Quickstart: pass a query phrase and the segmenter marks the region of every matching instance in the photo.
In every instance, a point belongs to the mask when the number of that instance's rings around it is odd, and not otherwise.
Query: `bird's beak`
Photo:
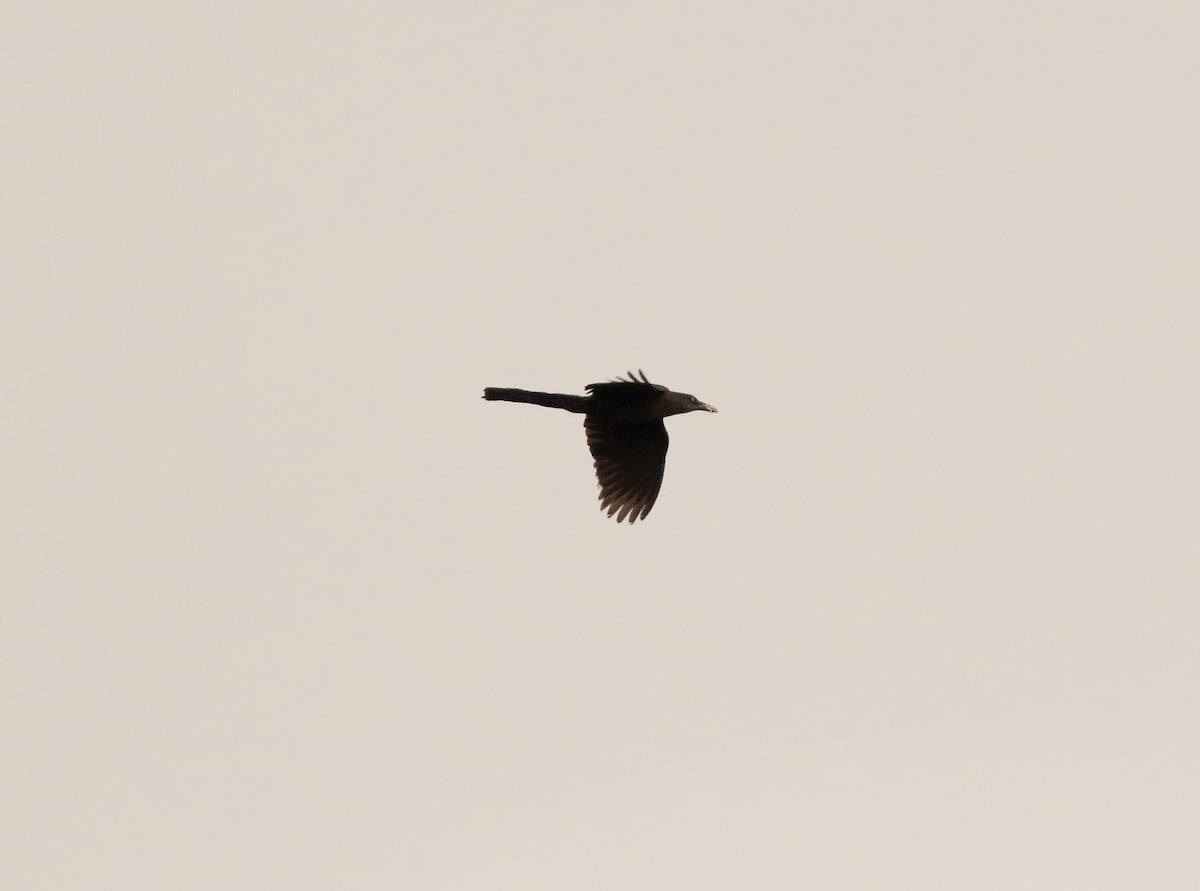
[[[713,406],[707,404],[701,403],[701,407],[708,412],[717,413],[717,409]]]

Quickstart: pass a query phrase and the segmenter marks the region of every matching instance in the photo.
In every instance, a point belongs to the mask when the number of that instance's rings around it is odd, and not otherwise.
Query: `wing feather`
[[[655,502],[661,487],[669,441],[665,426],[660,419],[636,422],[620,422],[588,414],[584,422],[589,448],[593,457],[600,493],[601,508],[607,510],[608,517],[617,514],[617,521],[622,522],[628,517],[630,523],[647,516]]]

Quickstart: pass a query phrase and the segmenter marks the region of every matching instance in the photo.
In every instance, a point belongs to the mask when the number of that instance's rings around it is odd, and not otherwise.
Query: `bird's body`
[[[689,394],[677,393],[652,383],[640,372],[640,380],[631,373],[627,379],[587,385],[588,396],[547,393],[508,388],[485,388],[483,399],[527,403],[585,414],[584,425],[600,488],[601,507],[620,522],[628,518],[630,523],[647,515],[654,504],[661,486],[669,440],[662,418],[695,410],[717,411]]]

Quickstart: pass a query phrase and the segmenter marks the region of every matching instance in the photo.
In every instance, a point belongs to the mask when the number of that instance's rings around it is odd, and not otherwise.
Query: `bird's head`
[[[664,416],[667,416],[701,410],[711,412],[717,412],[716,408],[701,401],[693,395],[668,391],[663,398],[663,405],[666,410]]]

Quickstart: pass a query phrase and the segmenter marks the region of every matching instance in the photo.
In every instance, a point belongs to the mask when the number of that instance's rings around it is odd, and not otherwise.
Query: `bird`
[[[688,394],[671,391],[667,387],[650,382],[640,368],[636,377],[630,371],[627,378],[586,385],[587,396],[549,393],[511,388],[486,387],[483,396],[484,400],[526,403],[584,414],[584,427],[600,490],[601,509],[619,523],[627,519],[630,524],[647,516],[654,505],[662,483],[669,440],[663,419],[669,416],[695,411],[717,412],[716,408]]]

